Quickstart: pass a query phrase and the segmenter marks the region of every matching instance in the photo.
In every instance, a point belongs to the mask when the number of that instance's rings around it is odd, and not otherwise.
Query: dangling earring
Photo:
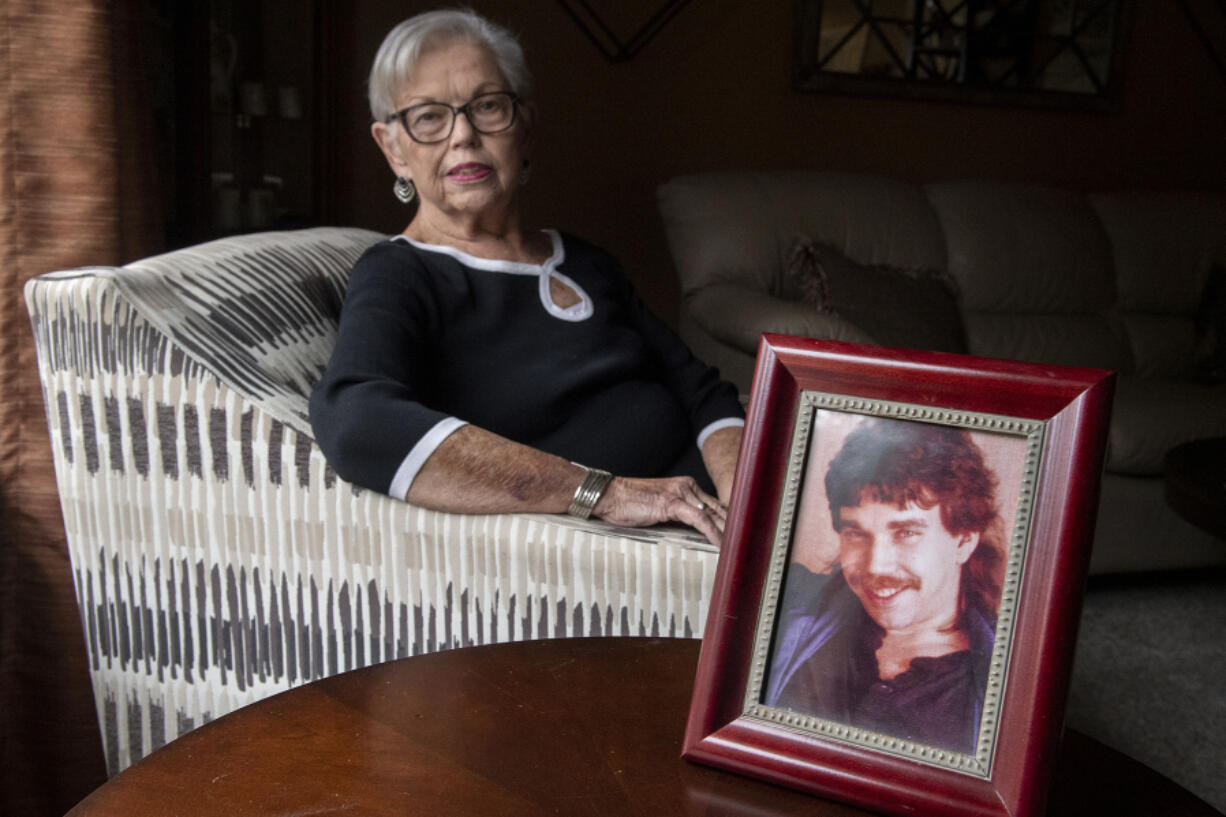
[[[526,185],[530,179],[531,175],[531,163],[529,159],[525,158],[522,163],[518,181],[521,186]]]
[[[397,177],[393,187],[394,194],[399,201],[404,204],[410,204],[416,196],[417,192],[414,183],[410,180],[404,177]]]

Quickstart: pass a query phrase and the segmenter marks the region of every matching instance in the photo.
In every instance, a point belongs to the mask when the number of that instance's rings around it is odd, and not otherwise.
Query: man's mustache
[[[860,576],[852,578],[849,583],[855,588],[874,595],[883,595],[910,589],[920,590],[922,583],[919,577],[909,574],[893,574],[885,575],[873,574],[875,575]]]

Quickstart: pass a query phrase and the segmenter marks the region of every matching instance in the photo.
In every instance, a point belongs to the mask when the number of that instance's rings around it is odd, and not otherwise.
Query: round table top
[[[345,813],[368,815],[718,815],[862,815],[858,809],[684,761],[680,753],[700,644],[696,639],[596,638],[521,642],[462,649],[399,660],[327,678],[257,702],[186,734],[114,777],[73,809],[70,817],[93,815],[291,815]],[[1217,815],[1216,811],[1156,772],[1076,732],[1068,732],[1053,786],[1049,815]]]
[[[1168,504],[1187,520],[1221,539],[1226,540],[1226,438],[1208,438],[1185,443],[1174,448],[1166,455],[1164,467],[1165,491]]]

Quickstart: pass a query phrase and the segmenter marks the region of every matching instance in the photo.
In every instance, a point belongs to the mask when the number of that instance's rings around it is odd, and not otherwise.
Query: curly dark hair
[[[960,592],[960,618],[973,605],[996,618],[1003,579],[1004,557],[1001,524],[996,503],[997,476],[986,466],[982,453],[966,430],[923,422],[873,418],[850,433],[826,472],[825,485],[835,530],[841,530],[840,508],[859,506],[866,499],[893,504],[901,508],[912,502],[925,510],[939,504],[941,521],[951,534],[979,533],[980,544],[962,568]]]

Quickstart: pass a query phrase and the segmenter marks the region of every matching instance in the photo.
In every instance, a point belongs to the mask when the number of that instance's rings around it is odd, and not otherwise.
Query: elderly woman
[[[469,11],[435,11],[415,16],[392,29],[377,52],[369,83],[373,135],[395,174],[395,196],[418,206],[404,232],[369,249],[352,270],[333,358],[311,398],[311,420],[322,450],[342,478],[425,507],[458,512],[565,512],[633,527],[671,521],[689,524],[719,544],[744,418],[735,389],[693,356],[680,340],[639,301],[616,261],[596,246],[554,230],[530,229],[520,224],[520,189],[528,180],[536,112],[521,47],[506,30]]]

